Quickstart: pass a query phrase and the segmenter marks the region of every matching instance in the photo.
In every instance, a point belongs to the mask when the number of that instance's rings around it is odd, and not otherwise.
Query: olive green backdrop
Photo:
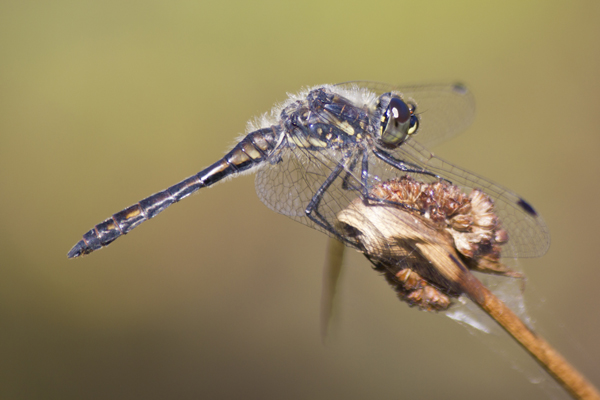
[[[495,346],[447,318],[413,310],[401,303],[362,257],[353,252],[348,257],[340,285],[335,331],[323,347],[319,334],[319,305],[326,236],[267,209],[256,197],[252,175],[203,190],[107,248],[83,259],[67,260],[66,253],[85,231],[115,212],[202,169],[227,151],[250,119],[304,86],[361,79],[403,84],[463,81],[473,90],[477,101],[477,120],[465,133],[435,149],[436,154],[515,190],[529,200],[543,215],[552,233],[552,247],[544,258],[521,261],[528,278],[527,299],[538,329],[596,384],[600,385],[599,307],[600,79],[600,4],[596,2],[453,2],[381,1],[223,2],[219,6],[192,1],[3,1],[0,5],[0,397],[4,399],[146,399],[183,398],[298,399],[506,399],[563,398],[516,345],[506,340]]]

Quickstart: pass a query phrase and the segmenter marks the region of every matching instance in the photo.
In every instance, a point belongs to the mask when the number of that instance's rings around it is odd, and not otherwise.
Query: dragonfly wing
[[[537,257],[542,255],[548,250],[550,242],[549,231],[542,218],[527,201],[515,193],[506,188],[494,183],[487,179],[467,171],[435,156],[415,140],[409,140],[390,153],[397,159],[437,175],[462,188],[467,194],[473,189],[480,189],[493,199],[495,212],[509,236],[509,242],[503,249],[503,256],[514,257]],[[398,175],[398,170],[382,163],[377,163],[372,168],[378,179],[385,180]],[[435,177],[418,174],[411,174],[415,179],[430,182],[437,181]]]
[[[261,201],[271,209],[306,225],[332,235],[316,224],[305,213],[307,207],[321,186],[340,163],[345,164],[345,169],[324,193],[321,199],[317,210],[327,221],[331,226],[335,225],[337,213],[344,208],[361,193],[359,175],[360,177],[360,162],[354,165],[350,165],[352,159],[358,157],[359,151],[357,146],[346,148],[342,151],[338,149],[309,150],[305,148],[285,145],[276,150],[258,171],[256,178],[256,191]]]

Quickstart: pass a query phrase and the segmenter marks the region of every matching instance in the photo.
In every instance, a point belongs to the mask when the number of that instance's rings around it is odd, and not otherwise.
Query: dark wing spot
[[[463,84],[458,82],[453,85],[453,91],[458,94],[461,95],[465,95],[469,92],[467,87]]]
[[[537,213],[532,206],[523,199],[519,199],[519,200],[517,203],[522,209],[532,216],[537,217],[538,215]]]

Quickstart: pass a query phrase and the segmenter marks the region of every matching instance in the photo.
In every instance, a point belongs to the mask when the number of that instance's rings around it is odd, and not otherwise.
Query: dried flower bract
[[[371,201],[367,204],[358,198],[338,214],[339,227],[348,237],[359,242],[363,252],[384,275],[397,292],[400,298],[412,306],[427,310],[445,310],[451,305],[450,297],[456,297],[464,292],[465,276],[468,269],[514,277],[522,276],[500,263],[501,246],[508,241],[508,236],[494,212],[493,202],[483,191],[473,190],[468,196],[459,188],[444,181],[433,183],[420,182],[407,175],[378,185],[370,193],[371,197],[381,200],[377,202]]]

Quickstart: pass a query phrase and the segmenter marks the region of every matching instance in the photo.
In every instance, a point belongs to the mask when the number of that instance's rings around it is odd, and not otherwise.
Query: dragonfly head
[[[416,108],[415,104],[407,103],[398,96],[394,94],[389,93],[381,96],[379,106],[382,108],[381,113],[381,124],[379,134],[379,140],[387,147],[396,147],[403,143],[408,137],[414,134],[418,131],[419,121],[415,113]],[[389,102],[384,101],[385,97],[389,97]]]

